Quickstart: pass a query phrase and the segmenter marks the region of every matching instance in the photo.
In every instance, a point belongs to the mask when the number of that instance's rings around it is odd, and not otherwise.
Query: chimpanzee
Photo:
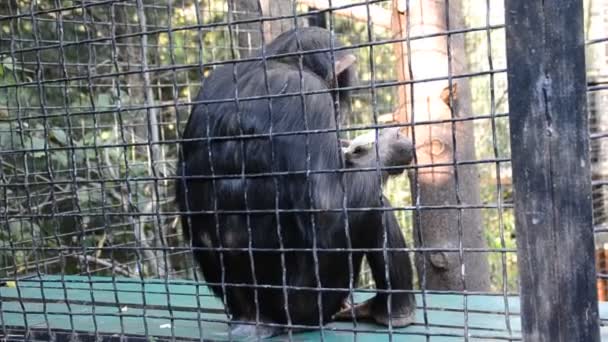
[[[396,327],[410,324],[414,319],[415,301],[412,292],[412,269],[407,251],[381,250],[385,248],[404,249],[406,245],[394,213],[377,208],[391,206],[381,192],[381,182],[390,174],[401,173],[412,158],[412,144],[395,129],[380,131],[377,152],[374,139],[361,144],[362,138],[342,147],[336,132],[336,104],[343,109],[348,98],[347,88],[355,83],[354,56],[346,50],[330,51],[331,46],[340,47],[327,29],[309,27],[284,32],[262,50],[264,58],[221,66],[205,79],[183,134],[176,187],[176,195],[186,239],[190,241],[204,277],[215,295],[222,298],[234,324],[232,335],[271,336],[282,331],[277,325],[317,326],[331,321],[332,317],[347,318],[353,313],[359,318],[370,318],[379,323]],[[395,292],[381,291],[369,300],[353,308],[341,311],[347,301],[349,289],[356,285],[364,254],[368,260],[378,290],[400,290]],[[379,158],[378,166],[404,166],[377,174],[376,154]],[[262,328],[251,324],[256,321],[276,325]],[[354,167],[369,167],[365,170],[347,169]]]

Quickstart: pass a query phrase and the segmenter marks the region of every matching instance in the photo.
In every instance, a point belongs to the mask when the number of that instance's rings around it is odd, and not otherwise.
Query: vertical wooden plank
[[[595,284],[595,272],[587,112],[582,0],[506,0],[506,25],[512,158],[522,306],[522,332],[526,341],[552,342],[599,341],[597,294]]]

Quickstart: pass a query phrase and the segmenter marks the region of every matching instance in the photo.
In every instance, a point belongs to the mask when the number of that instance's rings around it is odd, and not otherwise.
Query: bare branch
[[[114,273],[122,275],[129,277],[133,277],[133,275],[126,269],[120,266],[113,264],[112,262],[105,259],[95,257],[86,255],[72,254],[71,256],[81,260],[81,261],[89,263],[94,263],[111,269]]]

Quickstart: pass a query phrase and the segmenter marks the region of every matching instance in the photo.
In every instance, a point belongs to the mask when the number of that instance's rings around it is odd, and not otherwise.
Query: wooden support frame
[[[512,161],[521,295],[522,335],[525,341],[545,342],[600,341],[595,273],[589,153],[588,115],[586,105],[585,49],[583,30],[583,0],[505,0]]]
[[[391,12],[375,4],[368,4],[363,0],[332,0],[331,3],[327,0],[297,0],[297,2],[319,10],[327,10],[332,9],[331,12],[336,15],[345,17],[362,22],[367,22],[369,20],[376,26],[386,29],[391,29]]]

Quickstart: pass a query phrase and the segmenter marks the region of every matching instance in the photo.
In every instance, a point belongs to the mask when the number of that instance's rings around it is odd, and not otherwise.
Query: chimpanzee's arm
[[[414,322],[416,305],[415,297],[412,291],[413,287],[412,280],[412,270],[408,252],[404,250],[406,246],[403,236],[396,218],[392,211],[386,211],[381,214],[377,213],[369,216],[372,222],[368,222],[368,228],[377,227],[377,229],[368,229],[365,238],[371,243],[367,247],[382,250],[366,252],[366,254],[376,286],[380,291],[372,298],[351,308],[349,303],[345,302],[345,307],[338,313],[334,315],[334,319],[344,319],[351,320],[354,316],[360,319],[370,318],[378,323],[395,327],[401,327],[406,326]],[[385,196],[383,200],[386,205],[391,206]]]

